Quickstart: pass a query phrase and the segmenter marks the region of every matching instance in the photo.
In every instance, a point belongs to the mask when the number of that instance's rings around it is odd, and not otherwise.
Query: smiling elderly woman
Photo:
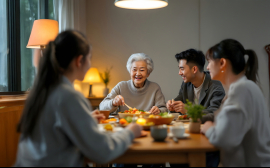
[[[158,114],[161,112],[166,112],[167,110],[164,96],[159,85],[155,83],[148,80],[147,79],[153,70],[154,66],[151,58],[143,53],[138,53],[130,56],[127,63],[127,69],[130,74],[131,80],[127,81],[123,81],[119,83],[113,88],[111,92],[103,101],[100,105],[100,110],[109,110],[112,112],[122,112],[129,109],[125,106],[125,103],[131,106],[141,110],[148,111],[154,114]]]

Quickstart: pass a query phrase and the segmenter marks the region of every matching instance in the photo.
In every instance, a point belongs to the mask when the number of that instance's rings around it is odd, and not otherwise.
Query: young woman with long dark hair
[[[210,48],[207,53],[207,59],[209,63],[207,68],[210,72],[212,79],[221,81],[226,92],[227,97],[220,109],[215,119],[215,123],[207,122],[203,125],[202,132],[208,137],[210,142],[221,149],[221,160],[224,167],[270,167],[270,124],[269,111],[265,99],[261,90],[257,84],[258,80],[257,76],[258,68],[258,62],[256,54],[253,50],[245,50],[243,46],[238,41],[231,39],[227,39]]]
[[[40,61],[36,78],[31,91],[26,102],[25,106],[18,128],[21,135],[18,147],[17,160],[15,166],[43,167],[66,166],[83,166],[85,157],[90,159],[98,163],[106,163],[114,159],[124,153],[128,148],[134,138],[140,136],[141,127],[136,124],[131,125],[123,131],[112,134],[101,133],[98,129],[97,120],[103,117],[95,112],[92,113],[92,108],[82,94],[74,90],[72,83],[75,79],[79,80],[83,80],[86,73],[90,66],[90,47],[85,37],[80,33],[76,31],[65,31],[58,35],[55,41],[50,42],[46,48],[44,55]]]

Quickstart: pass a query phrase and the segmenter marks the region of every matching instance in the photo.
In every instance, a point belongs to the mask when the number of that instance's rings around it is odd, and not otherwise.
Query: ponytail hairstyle
[[[256,83],[259,84],[258,77],[258,59],[256,53],[252,50],[245,50],[243,46],[237,41],[232,39],[226,39],[228,40],[224,40],[212,47],[207,51],[206,58],[209,59],[214,60],[224,58],[230,60],[230,61],[232,65],[232,69],[233,73],[237,75],[245,70],[245,74],[248,79],[251,80]],[[248,60],[246,64],[245,57],[246,56],[248,56]]]
[[[32,135],[34,129],[37,121],[47,101],[48,97],[54,88],[61,82],[61,78],[64,72],[69,69],[69,66],[73,59],[79,57],[77,56],[83,55],[83,62],[90,51],[90,47],[85,36],[79,32],[69,30],[61,33],[56,37],[55,41],[51,41],[46,47],[43,57],[41,57],[38,68],[38,72],[31,90],[26,101],[22,116],[20,122],[18,126],[17,131],[22,133],[24,138]]]

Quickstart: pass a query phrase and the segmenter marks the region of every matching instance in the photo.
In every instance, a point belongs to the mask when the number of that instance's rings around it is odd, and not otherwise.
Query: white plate
[[[113,125],[113,132],[107,131],[104,129],[104,125],[107,125],[105,124],[98,124],[98,127],[100,132],[111,133],[118,132],[124,130],[124,128],[120,127],[114,127]]]
[[[191,134],[184,133],[183,137],[176,137],[179,139],[185,139],[191,136],[189,135]],[[169,138],[173,138],[173,134],[172,133],[168,133],[168,136]]]

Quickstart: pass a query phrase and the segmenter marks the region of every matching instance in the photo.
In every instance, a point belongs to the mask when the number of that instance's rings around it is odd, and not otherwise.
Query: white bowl
[[[174,127],[170,127],[170,132],[172,133],[174,137],[178,138],[182,138],[184,135],[185,131],[185,127],[181,126],[172,126]]]
[[[178,118],[180,114],[178,113],[169,113],[175,118],[173,119],[178,119]]]

